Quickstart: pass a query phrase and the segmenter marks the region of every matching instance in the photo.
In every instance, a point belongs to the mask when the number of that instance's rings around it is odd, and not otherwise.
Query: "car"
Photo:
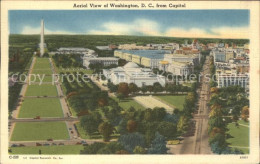
[[[46,140],[48,141],[53,141],[53,139],[51,138],[49,139]]]
[[[82,143],[81,142],[77,142],[76,145],[81,145]]]
[[[176,145],[180,143],[180,140],[170,140],[166,143],[169,145]]]
[[[20,147],[24,147],[26,145],[22,144],[19,144]]]
[[[69,128],[69,130],[72,130],[72,128]]]
[[[86,141],[82,140],[81,142],[82,144],[86,144]]]
[[[36,146],[42,146],[42,144],[38,143],[36,143]]]
[[[11,147],[18,147],[18,145],[14,144],[12,144]]]
[[[52,145],[58,145],[56,143],[52,143]]]
[[[51,144],[46,143],[44,144],[42,145],[44,146],[49,146]]]
[[[60,143],[57,145],[64,145],[64,143]]]

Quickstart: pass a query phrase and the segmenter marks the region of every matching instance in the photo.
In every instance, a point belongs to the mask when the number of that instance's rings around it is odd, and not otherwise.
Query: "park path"
[[[166,112],[172,114],[173,112],[173,107],[170,106],[159,100],[158,99],[153,97],[154,96],[137,96],[133,98],[133,99],[142,105],[147,108],[151,108],[152,109],[156,107],[162,107],[166,109]]]
[[[19,96],[20,94],[21,99],[22,98],[24,97],[28,87],[28,79],[30,78],[27,78],[26,82],[24,83],[21,90]],[[20,101],[17,105],[15,110],[13,110],[12,114],[12,118],[17,118],[20,111],[21,105]],[[36,61],[36,59],[34,56],[28,72],[27,75],[27,77],[29,77],[29,74],[31,74]]]
[[[56,84],[57,92],[58,92],[58,96],[60,97],[60,102],[63,112],[64,117],[68,117],[71,116],[71,112],[70,111],[64,95],[61,85],[58,81]],[[54,66],[54,64],[51,58],[49,58],[50,63],[51,67],[51,69],[54,75],[55,75],[55,80],[54,78],[55,82],[58,77],[56,76],[58,76]]]

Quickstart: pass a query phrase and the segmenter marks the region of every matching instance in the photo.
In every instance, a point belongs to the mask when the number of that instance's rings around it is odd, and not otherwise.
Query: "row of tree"
[[[80,55],[78,54],[66,54],[58,55],[60,54],[56,54],[52,56],[53,59],[57,67],[68,68],[81,68],[83,67],[83,63]]]
[[[217,154],[243,154],[243,152],[237,149],[233,149],[229,148],[226,140],[230,137],[227,133],[228,129],[227,130],[227,125],[232,122],[237,122],[240,117],[245,121],[247,121],[249,116],[249,101],[246,96],[244,89],[239,86],[230,86],[230,87],[218,89],[219,88],[211,88],[211,97],[209,105],[210,105],[210,108],[208,132],[210,137],[209,139],[209,143],[213,152]],[[238,123],[235,124],[238,125]]]
[[[159,82],[153,84],[153,85],[138,87],[136,84],[132,83],[129,84],[125,83],[121,83],[117,85],[112,84],[114,83],[109,82],[108,85],[109,90],[112,92],[116,92],[119,98],[121,99],[130,95],[128,94],[135,94],[138,92],[139,94],[140,90],[143,94],[144,93],[148,92],[153,93],[163,92],[165,91],[169,93],[174,94],[181,92],[190,92],[191,90],[191,88],[187,86],[171,84],[166,84],[165,88],[161,86]]]

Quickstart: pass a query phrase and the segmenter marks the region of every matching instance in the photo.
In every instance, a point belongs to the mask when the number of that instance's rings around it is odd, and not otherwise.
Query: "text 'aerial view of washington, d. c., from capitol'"
[[[10,10],[8,14],[9,26],[9,61],[8,80],[9,106],[8,110],[9,154],[131,154],[166,154],[170,155],[195,154],[249,154],[249,61],[250,57],[249,24],[249,10],[91,10],[72,11],[66,10],[39,11],[35,10]]]

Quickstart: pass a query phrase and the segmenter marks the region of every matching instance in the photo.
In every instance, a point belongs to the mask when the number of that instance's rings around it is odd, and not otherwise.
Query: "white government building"
[[[169,72],[175,75],[180,75],[180,76],[192,74],[194,70],[194,66],[198,65],[200,62],[200,54],[191,54],[187,55],[181,54],[165,54],[164,57],[165,58],[161,61],[160,62],[159,69],[164,71]]]
[[[118,84],[122,82],[129,83],[127,84],[133,83],[137,85],[139,87],[145,86],[152,85],[157,82],[158,82],[163,86],[165,86],[166,82],[166,78],[163,76],[154,74],[151,69],[147,68],[143,68],[139,67],[136,63],[132,62],[130,62],[125,65],[126,66],[109,69],[103,69],[103,72],[104,76],[114,84]]]
[[[120,59],[113,57],[98,57],[96,53],[94,51],[86,54],[82,57],[83,61],[83,66],[84,66],[88,69],[89,69],[89,65],[91,64],[95,64],[100,63],[104,66],[109,66],[115,64],[113,65],[118,65],[118,60]]]

